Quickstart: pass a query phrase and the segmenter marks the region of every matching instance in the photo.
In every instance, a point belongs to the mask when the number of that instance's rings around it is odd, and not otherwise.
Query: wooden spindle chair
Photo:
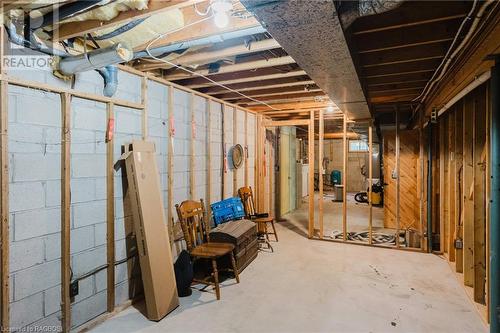
[[[264,238],[265,242],[272,251],[274,250],[269,242],[269,234],[274,235],[276,242],[278,242],[278,238],[274,223],[274,217],[270,216],[269,213],[260,213],[256,212],[255,203],[254,201],[253,192],[251,187],[241,187],[238,191],[239,197],[241,198],[244,208],[246,217],[257,224],[258,234]],[[268,232],[268,224],[270,224],[272,228],[273,232]]]
[[[205,213],[204,204],[201,198],[199,202],[190,200],[184,201],[180,205],[176,204],[176,209],[188,251],[194,260],[201,259],[211,260],[213,272],[209,277],[202,280],[196,279],[192,281],[208,285],[214,285],[216,293],[217,300],[220,300],[220,292],[218,271],[217,264],[217,258],[229,255],[231,258],[232,270],[238,284],[240,281],[235,259],[233,252],[235,245],[228,243],[220,243],[210,242],[210,224]],[[213,276],[213,283],[209,280]]]

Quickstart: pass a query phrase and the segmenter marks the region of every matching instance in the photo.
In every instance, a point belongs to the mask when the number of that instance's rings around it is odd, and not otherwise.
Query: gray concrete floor
[[[221,300],[217,302],[211,289],[206,292],[194,291],[192,296],[180,299],[180,306],[160,322],[149,322],[138,309],[142,304],[127,309],[93,329],[94,332],[354,332],[487,332],[485,325],[445,260],[434,255],[313,240],[307,240],[303,218],[304,212],[300,210],[286,216],[287,220],[278,223],[279,243],[273,243],[275,253],[260,252],[256,260],[241,273],[241,283],[236,285],[234,280],[224,281],[221,291]]]

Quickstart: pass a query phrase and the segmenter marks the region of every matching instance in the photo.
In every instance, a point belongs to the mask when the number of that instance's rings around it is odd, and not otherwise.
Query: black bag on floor
[[[184,249],[179,255],[174,265],[174,268],[176,280],[178,295],[179,297],[183,297],[190,296],[192,292],[190,287],[193,279],[193,265],[189,253]]]

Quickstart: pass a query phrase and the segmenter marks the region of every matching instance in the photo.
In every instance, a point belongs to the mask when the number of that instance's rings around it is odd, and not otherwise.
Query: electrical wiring
[[[205,21],[212,18],[213,14],[209,16],[194,22],[192,22],[178,29],[161,34],[151,41],[147,46],[145,50],[149,56],[151,58],[158,61],[163,62],[171,66],[184,71],[192,75],[199,76],[212,83],[231,92],[235,93],[245,98],[268,107],[273,110],[280,110],[275,108],[269,104],[246,95],[225,85],[221,84],[214,80],[204,75],[188,69],[164,59],[156,57],[152,54],[150,49],[154,43],[168,35],[177,32],[194,25]]]

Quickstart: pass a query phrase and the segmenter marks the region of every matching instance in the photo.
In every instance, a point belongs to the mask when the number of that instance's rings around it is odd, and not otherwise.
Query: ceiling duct
[[[344,28],[347,29],[356,19],[360,17],[378,14],[388,11],[392,10],[400,6],[403,2],[403,0],[360,0],[352,1],[338,0],[334,2],[340,19]]]

